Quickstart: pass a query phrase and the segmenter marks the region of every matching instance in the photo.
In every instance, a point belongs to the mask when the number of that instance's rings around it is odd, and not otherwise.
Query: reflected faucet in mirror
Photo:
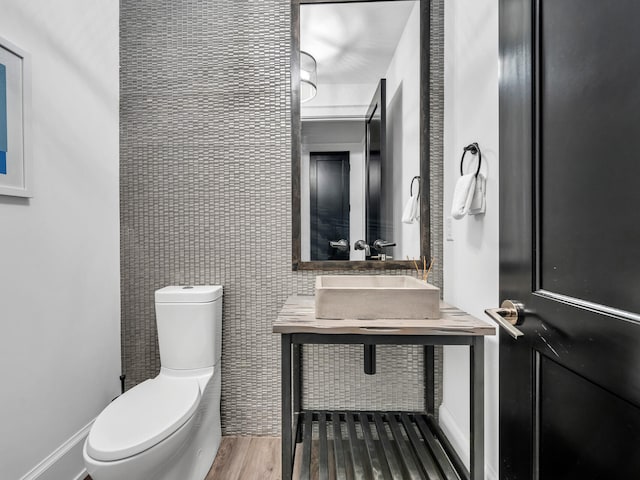
[[[381,252],[386,248],[396,246],[396,242],[390,242],[385,240],[379,239],[377,239],[373,244],[373,248],[378,251]]]
[[[363,250],[366,258],[370,258],[385,261],[388,259],[393,258],[387,254],[384,249],[396,246],[396,243],[380,239],[375,240],[372,246],[368,245],[364,240],[359,240],[355,242],[354,247],[357,250]],[[371,255],[371,247],[379,253],[376,255]]]
[[[349,251],[349,244],[348,240],[344,239],[341,239],[337,241],[329,241],[330,247],[336,249],[341,252],[345,252]]]
[[[316,96],[302,104],[299,94],[292,106],[294,197],[294,237],[293,260],[294,268],[333,268],[329,262],[368,262],[389,258],[392,253],[398,259],[429,254],[428,200],[421,200],[422,221],[409,224],[402,222],[403,207],[409,198],[412,179],[420,176],[428,182],[428,116],[424,109],[427,105],[428,65],[422,65],[422,58],[428,58],[428,43],[422,39],[429,26],[420,26],[428,17],[429,1],[423,0],[309,2],[293,0],[292,5],[294,16],[293,90],[300,92],[302,77],[294,69],[302,67],[301,51],[312,56],[316,63]],[[412,268],[399,261],[383,268]],[[377,268],[373,265],[357,264],[349,268]],[[362,239],[350,244],[347,239]],[[380,255],[371,255],[372,249]]]
[[[386,261],[393,258],[393,257],[387,254],[385,250],[387,248],[396,246],[396,242],[391,242],[379,239],[374,242],[373,247],[379,253],[370,258],[375,259],[382,261]]]
[[[355,250],[362,250],[365,252],[365,256],[367,257],[371,256],[370,247],[364,240],[357,240],[354,245]]]

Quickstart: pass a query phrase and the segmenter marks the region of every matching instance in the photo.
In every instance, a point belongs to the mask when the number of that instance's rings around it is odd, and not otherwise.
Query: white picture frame
[[[33,175],[30,137],[31,133],[31,61],[30,54],[0,36],[0,195],[23,197],[33,197],[32,180]]]

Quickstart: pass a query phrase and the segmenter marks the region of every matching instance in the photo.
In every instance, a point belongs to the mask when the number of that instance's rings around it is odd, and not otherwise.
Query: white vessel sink
[[[440,297],[439,288],[410,276],[400,275],[323,275],[316,277],[316,290],[315,301],[316,317],[324,319],[435,319],[440,318]]]

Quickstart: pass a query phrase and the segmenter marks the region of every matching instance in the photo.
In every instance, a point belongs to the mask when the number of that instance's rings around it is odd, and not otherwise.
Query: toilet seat
[[[180,428],[196,411],[201,396],[198,381],[192,378],[160,376],[141,383],[116,399],[98,416],[92,427],[87,440],[87,453],[96,460],[107,461],[119,460],[135,455],[156,445]]]

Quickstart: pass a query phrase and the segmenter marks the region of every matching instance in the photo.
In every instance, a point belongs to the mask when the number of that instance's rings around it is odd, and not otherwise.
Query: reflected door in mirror
[[[387,154],[386,143],[387,138],[386,127],[386,79],[381,79],[373,96],[367,113],[365,126],[366,130],[366,184],[365,188],[366,202],[366,243],[372,246],[377,239],[394,241],[392,191],[393,167]],[[384,253],[392,253],[390,249]]]
[[[342,239],[349,241],[349,152],[310,152],[310,216],[311,238],[311,260],[349,260],[349,251],[332,246],[330,242],[337,242]]]

